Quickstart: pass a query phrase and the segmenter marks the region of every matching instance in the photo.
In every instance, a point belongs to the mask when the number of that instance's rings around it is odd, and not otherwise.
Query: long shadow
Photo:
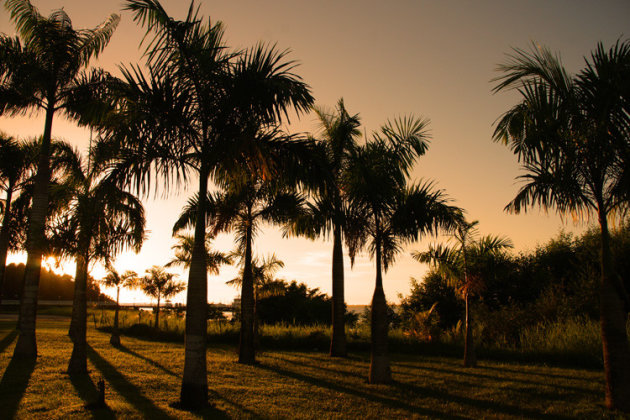
[[[145,361],[151,365],[161,370],[169,375],[176,377],[182,377],[176,373],[153,360],[121,344],[121,345],[115,347],[123,352]]]
[[[98,391],[89,375],[70,375],[70,381],[81,399],[85,402],[85,406],[90,412],[93,418],[98,419],[116,419],[115,415],[109,407],[97,407],[95,403],[98,399]]]
[[[544,378],[553,377],[562,379],[573,380],[578,380],[588,382],[592,382],[592,379],[583,377],[584,376],[563,375],[551,373],[544,373],[525,371],[520,370],[501,367],[485,366],[481,366],[485,369],[492,370],[497,370],[503,372],[508,372],[517,373],[525,375],[540,376]],[[580,369],[592,372],[598,372],[602,371],[601,369],[581,368],[572,368],[575,369]]]
[[[418,366],[404,364],[394,363],[393,366],[397,366],[414,369],[448,374],[458,376],[464,376],[473,378],[486,379],[493,381],[510,382],[514,382],[529,385],[533,385],[538,387],[543,386],[547,386],[560,389],[582,393],[589,393],[593,391],[591,389],[578,387],[569,385],[554,384],[547,381],[543,381],[539,382],[525,379],[509,378],[479,373],[474,373],[469,371],[453,370],[434,367]],[[485,367],[478,367],[478,369],[485,369]],[[520,373],[518,370],[511,373]]]
[[[450,394],[444,392],[429,388],[406,383],[395,382],[393,386],[405,391],[431,397],[445,401],[454,402],[459,404],[466,405],[498,413],[506,414],[523,417],[539,419],[572,419],[572,417],[561,415],[551,415],[543,412],[511,405],[499,402],[493,401],[480,400],[467,397]]]
[[[18,334],[18,331],[15,329],[11,331],[1,340],[0,341],[0,353],[2,352],[14,341]]]
[[[138,388],[130,382],[111,364],[106,360],[88,344],[87,347],[88,358],[101,373],[107,383],[113,388],[141,413],[146,418],[172,418],[170,415],[158,407],[148,398],[142,394]]]
[[[34,370],[36,363],[36,358],[20,359],[12,358],[0,381],[0,400],[1,414],[2,418],[14,418],[21,400],[28,386],[29,380]]]
[[[353,372],[345,370],[337,369],[330,368],[315,364],[312,362],[310,363],[302,361],[293,360],[269,354],[265,357],[273,359],[280,361],[284,363],[288,363],[293,364],[299,366],[305,366],[316,369],[319,371],[325,371],[346,376],[353,376],[358,378],[367,379],[367,373],[363,375]]]
[[[275,366],[271,366],[261,363],[256,366],[262,369],[272,372],[320,387],[326,388],[338,392],[353,395],[360,398],[376,402],[395,408],[408,410],[410,414],[414,413],[436,418],[464,419],[465,417],[450,414],[422,407],[410,405],[401,400],[369,394],[356,389],[351,388],[319,378],[309,376]]]

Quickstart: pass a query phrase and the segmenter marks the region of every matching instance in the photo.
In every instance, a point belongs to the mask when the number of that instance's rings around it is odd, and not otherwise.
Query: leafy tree
[[[133,183],[139,191],[148,188],[153,170],[164,177],[166,189],[172,181],[178,184],[186,180],[191,171],[198,175],[199,183],[197,195],[200,199],[194,226],[194,242],[188,282],[184,370],[180,395],[182,406],[194,408],[207,405],[207,386],[206,339],[207,329],[207,275],[205,255],[206,216],[208,185],[210,178],[215,181],[218,173],[261,164],[268,170],[274,167],[258,160],[259,152],[265,149],[274,150],[274,143],[265,143],[262,148],[253,139],[262,126],[280,121],[291,110],[304,111],[314,102],[309,89],[292,71],[296,63],[286,60],[287,52],[263,45],[235,53],[228,50],[223,41],[223,24],[202,20],[192,2],[185,20],[176,20],[170,17],[157,0],[128,0],[124,8],[134,13],[134,20],[146,28],[148,43],[146,53],[148,73],[137,68],[123,69],[124,83],[117,88],[119,118],[108,119],[102,128],[117,146],[123,148],[125,156],[115,170],[123,181]]]
[[[346,222],[346,213],[347,201],[342,189],[343,174],[346,169],[351,152],[356,146],[356,139],[360,133],[358,129],[360,125],[358,114],[351,116],[346,109],[343,99],[339,99],[336,110],[331,112],[318,107],[313,108],[319,120],[321,131],[317,136],[320,138],[319,143],[323,148],[321,164],[328,175],[317,189],[314,202],[308,204],[309,210],[305,216],[297,219],[291,229],[292,233],[304,235],[312,238],[332,234],[333,243],[332,266],[332,330],[330,350],[330,356],[345,357],[347,353],[345,326],[344,271],[342,240]]]
[[[413,256],[417,261],[431,264],[447,281],[451,286],[457,289],[464,299],[465,309],[465,328],[464,367],[472,367],[476,365],[476,357],[474,347],[472,329],[471,297],[480,294],[485,287],[485,280],[494,269],[494,257],[501,255],[506,249],[514,247],[509,239],[496,236],[485,236],[477,239],[476,221],[471,222],[461,221],[451,238],[455,246],[431,245],[427,251],[414,253]]]
[[[408,296],[404,296],[400,295],[401,302],[400,303],[401,317],[404,322],[409,322],[417,313],[429,311],[435,304],[435,310],[438,320],[438,326],[443,330],[454,327],[461,319],[464,312],[464,308],[454,289],[445,282],[441,274],[433,270],[427,273],[421,281],[411,278],[411,289]]]
[[[122,275],[117,272],[113,266],[110,263],[107,267],[108,273],[101,281],[101,284],[107,287],[116,287],[116,303],[114,319],[114,323],[110,340],[110,344],[114,346],[120,346],[119,319],[119,297],[121,288],[127,288],[132,289],[138,287],[139,279],[137,274],[135,271],[129,270],[125,271]]]
[[[119,17],[113,14],[104,23],[93,29],[74,30],[70,19],[63,9],[55,10],[46,18],[27,0],[7,0],[5,4],[17,29],[19,36],[14,38],[2,35],[0,41],[0,114],[14,114],[37,110],[45,110],[45,121],[38,161],[29,226],[27,248],[28,254],[19,321],[19,338],[14,350],[14,358],[37,358],[35,326],[37,299],[42,254],[45,248],[45,224],[49,199],[51,140],[53,117],[58,111],[85,124],[88,112],[94,110],[87,106],[86,96],[78,93],[85,91],[90,81],[100,77],[98,70],[88,73],[84,71],[92,57],[96,57],[106,46],[119,21]]]
[[[140,278],[139,286],[145,294],[157,300],[155,315],[155,328],[159,329],[159,322],[160,304],[161,298],[168,299],[185,290],[186,287],[184,282],[180,282],[174,279],[178,276],[173,273],[166,272],[163,267],[158,266],[153,266],[146,270],[146,275]]]
[[[86,294],[86,284],[90,262],[100,260],[106,262],[126,247],[133,248],[138,253],[144,239],[145,216],[142,204],[135,196],[121,189],[109,177],[102,177],[104,163],[93,159],[86,166],[79,155],[75,152],[72,165],[74,169],[69,180],[65,185],[71,198],[67,211],[56,222],[52,241],[59,254],[75,258],[76,262],[75,289],[72,317],[69,334],[75,344],[68,368],[69,373],[87,373],[86,325],[87,319]]]
[[[330,325],[331,319],[331,313],[330,308],[331,302],[331,298],[325,294],[321,293],[318,288],[310,289],[305,284],[294,281],[288,282],[282,280],[277,280],[262,287],[263,291],[268,288],[272,288],[274,292],[265,297],[262,297],[258,303],[258,312],[261,323],[270,324],[285,324],[302,325],[325,324]]]
[[[372,140],[353,150],[343,184],[349,198],[352,217],[349,229],[346,233],[349,240],[349,251],[352,263],[357,252],[369,244],[369,251],[376,263],[376,283],[372,303],[372,319],[371,326],[372,352],[369,379],[369,383],[386,383],[392,381],[387,347],[387,306],[383,288],[382,271],[387,270],[393,262],[403,243],[417,240],[423,234],[436,233],[440,227],[450,228],[458,218],[458,209],[449,205],[443,191],[434,189],[432,184],[408,185],[407,177],[417,157],[425,153],[427,146],[426,121],[410,117],[389,122],[373,135]]]
[[[596,213],[601,233],[601,279],[600,283],[601,319],[607,407],[630,412],[630,353],[626,325],[630,301],[626,290],[613,265],[610,243],[609,221],[628,208],[628,160],[630,121],[629,94],[627,81],[630,75],[630,42],[619,41],[607,51],[601,43],[586,61],[586,67],[576,75],[569,75],[562,65],[560,59],[545,48],[533,47],[531,51],[516,49],[499,68],[501,75],[496,80],[495,92],[517,89],[523,100],[502,115],[495,129],[494,139],[509,146],[517,156],[526,173],[520,177],[525,183],[506,209],[517,214],[536,204],[546,209],[554,208],[560,213],[586,218]]]

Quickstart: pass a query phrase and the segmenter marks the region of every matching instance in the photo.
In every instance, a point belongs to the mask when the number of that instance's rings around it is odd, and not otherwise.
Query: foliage
[[[438,325],[441,329],[446,330],[455,326],[462,318],[464,308],[463,303],[453,288],[448,286],[441,275],[431,270],[420,282],[412,277],[410,294],[406,296],[399,295],[401,299],[400,306],[400,315],[404,324],[411,322],[416,313],[425,312],[429,310],[435,305],[435,311]]]
[[[257,313],[262,324],[277,324],[282,323],[300,325],[323,324],[330,324],[331,321],[330,298],[316,289],[310,289],[303,283],[280,281],[279,284],[283,289],[282,293],[266,297],[260,299],[257,306]]]

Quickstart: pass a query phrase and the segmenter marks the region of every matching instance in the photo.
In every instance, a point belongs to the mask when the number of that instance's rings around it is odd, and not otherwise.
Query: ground
[[[257,366],[247,366],[236,363],[235,347],[209,345],[208,354],[208,377],[211,407],[199,412],[182,411],[174,407],[179,395],[183,365],[183,345],[140,340],[123,335],[121,348],[114,348],[109,343],[109,335],[90,326],[88,334],[89,350],[89,377],[70,377],[65,372],[72,346],[67,334],[69,318],[42,315],[38,320],[38,358],[36,363],[14,363],[11,359],[16,337],[14,317],[0,316],[0,418],[9,418],[318,418],[341,418],[356,419],[379,418],[616,418],[603,408],[603,375],[601,371],[512,363],[481,361],[476,368],[463,369],[460,359],[397,354],[392,348],[392,367],[394,382],[390,385],[368,385],[366,381],[369,365],[369,354],[354,354],[346,359],[333,359],[320,352],[271,351],[260,354]],[[89,408],[97,398],[97,383],[102,378],[105,382],[107,408]]]

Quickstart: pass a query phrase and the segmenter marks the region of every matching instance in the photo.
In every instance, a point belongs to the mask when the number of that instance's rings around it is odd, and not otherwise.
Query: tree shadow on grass
[[[88,358],[101,373],[107,384],[113,388],[132,405],[146,418],[172,418],[170,415],[158,407],[148,398],[142,394],[140,390],[134,385],[111,364],[106,360],[88,344],[87,347]]]
[[[70,381],[80,397],[85,403],[85,408],[89,410],[93,418],[98,419],[115,419],[116,417],[110,408],[106,406],[100,408],[96,403],[98,400],[99,393],[95,385],[89,375],[85,374],[85,375],[78,374],[76,375],[70,375]]]
[[[1,340],[0,341],[0,353],[4,351],[15,339],[18,335],[18,331],[15,329],[11,331]]]
[[[435,398],[444,401],[453,402],[461,405],[465,405],[478,408],[478,409],[491,411],[494,414],[503,414],[536,419],[572,419],[573,417],[561,415],[553,415],[531,409],[511,405],[500,402],[483,400],[450,394],[442,391],[426,387],[419,386],[407,383],[395,382],[393,385],[402,391]]]
[[[440,418],[461,419],[468,418],[438,411],[429,408],[410,405],[402,400],[366,393],[360,390],[319,378],[309,376],[293,371],[281,368],[277,366],[272,366],[261,363],[256,367],[266,370],[319,387],[326,388],[338,392],[355,396],[366,400],[376,402],[394,408],[407,410],[410,414],[418,414],[428,416],[432,418]]]
[[[545,380],[543,373],[540,381],[510,377],[504,377],[469,371],[471,370],[454,370],[429,366],[423,366],[411,365],[400,363],[394,363],[393,366],[427,371],[450,375],[482,379],[486,379],[491,381],[510,382],[518,383],[526,385],[532,385],[537,387],[546,386],[579,393],[592,393],[592,389],[569,385],[557,384],[549,382],[548,378]],[[517,374],[523,373],[515,370],[513,371],[505,371]],[[480,366],[475,369],[477,370],[486,369],[486,367]]]
[[[176,377],[181,377],[181,376],[157,362],[143,355],[138,353],[122,344],[121,345],[114,347],[123,352],[145,361],[151,365],[161,370],[169,375]]]
[[[2,418],[11,418],[15,417],[19,404],[28,386],[29,381],[36,364],[36,358],[19,359],[13,358],[7,367],[0,381],[0,400],[1,414]]]
[[[335,369],[316,364],[315,362],[307,362],[303,360],[294,360],[276,355],[269,354],[265,356],[268,358],[277,360],[283,363],[288,363],[293,364],[299,366],[305,366],[316,369],[319,371],[325,371],[344,376],[351,376],[362,379],[367,379],[368,375],[366,370],[365,374],[361,374],[343,369]]]

